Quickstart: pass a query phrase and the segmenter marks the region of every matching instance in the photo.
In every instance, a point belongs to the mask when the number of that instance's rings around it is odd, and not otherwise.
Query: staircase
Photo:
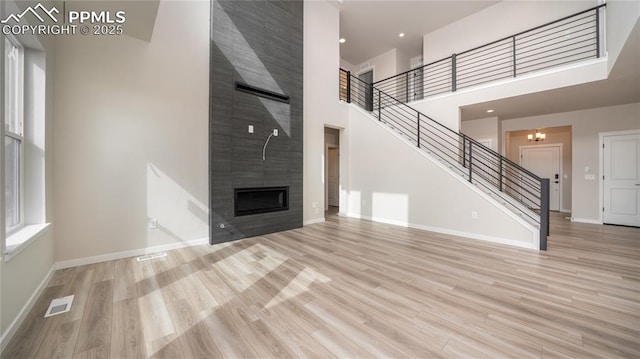
[[[409,143],[446,166],[457,175],[462,177],[471,185],[490,195],[505,207],[540,230],[539,250],[546,250],[547,237],[549,233],[549,179],[542,179],[512,161],[465,135],[454,131],[370,84],[366,83],[341,68],[340,76],[341,99],[367,110],[374,119],[396,132]]]
[[[456,132],[410,106],[407,102],[507,78],[514,78],[520,75],[600,57],[604,53],[601,43],[605,3],[577,13],[451,56],[371,84],[366,83],[345,70],[340,69],[340,99],[357,105],[370,113],[373,118],[398,134],[408,143],[447,167],[456,175],[462,177],[471,185],[489,195],[506,208],[539,229],[539,250],[546,250],[549,227],[549,179],[543,179],[466,135]]]

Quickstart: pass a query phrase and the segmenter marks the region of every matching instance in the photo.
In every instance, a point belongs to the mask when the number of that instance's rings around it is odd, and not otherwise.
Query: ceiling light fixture
[[[345,43],[346,41],[346,39],[344,38],[340,38],[339,41],[341,43]]]
[[[399,36],[401,38],[405,36],[405,35],[403,32],[399,33],[398,37]]]
[[[485,112],[489,113],[493,113],[495,111],[492,109],[490,109]]]
[[[527,138],[529,142],[534,141],[536,142],[543,141],[546,139],[546,134],[543,133],[536,129],[535,132],[535,134],[529,134],[528,133]]]

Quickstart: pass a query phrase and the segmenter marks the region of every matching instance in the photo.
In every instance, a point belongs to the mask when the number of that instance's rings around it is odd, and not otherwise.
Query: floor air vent
[[[162,258],[167,256],[167,253],[165,252],[161,252],[163,253],[157,253],[146,255],[140,256],[136,258],[138,262],[150,260],[160,258]]]
[[[44,317],[48,317],[62,313],[69,312],[75,295],[71,295],[61,298],[53,299],[48,308],[46,312]]]

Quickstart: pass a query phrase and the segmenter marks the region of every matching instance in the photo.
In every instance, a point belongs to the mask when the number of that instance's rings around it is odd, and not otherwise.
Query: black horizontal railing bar
[[[519,68],[524,68],[532,66],[531,64],[542,64],[559,62],[559,61],[570,58],[578,57],[585,54],[591,54],[595,51],[592,49],[582,50],[585,48],[591,47],[590,45],[588,46],[584,46],[575,50],[581,50],[583,51],[576,52],[570,53],[572,54],[557,53],[545,56],[532,57],[523,62],[522,66]],[[592,57],[591,55],[587,57]]]
[[[483,75],[490,73],[494,71],[504,70],[505,68],[512,69],[512,61],[510,60],[505,61],[503,58],[500,62],[496,63],[492,62],[493,64],[489,66],[477,66],[467,71],[462,72],[462,73],[458,78],[458,82],[467,78]],[[482,69],[486,72],[478,73],[477,69]],[[489,63],[486,64],[489,65]]]
[[[479,55],[484,53],[489,52],[498,48],[507,47],[512,44],[512,38],[507,38],[509,39],[504,39],[496,43],[491,46],[479,48],[473,51],[469,51],[460,54],[456,54],[458,58],[462,61],[468,58],[472,58]]]
[[[512,38],[513,37],[517,37],[522,35],[545,27],[571,18],[575,16],[578,16],[588,12],[596,10],[606,6],[606,2],[605,4],[598,5],[594,7],[564,17],[535,27],[500,39],[474,48],[460,53],[458,55],[468,52],[473,51],[479,48],[501,41]]]
[[[566,38],[569,34],[575,38],[577,34],[588,31],[595,32],[597,29],[595,25],[595,21],[590,21],[594,24],[583,24],[571,28],[563,29],[553,33],[551,33],[526,40],[519,38],[515,38],[519,49],[523,49],[548,41],[564,37]],[[567,35],[567,30],[569,32]]]
[[[572,15],[570,18],[564,19],[567,20],[573,17],[577,17],[571,20],[567,22],[557,21],[556,24],[558,25],[546,28],[543,25],[541,28],[521,34],[513,35],[522,39],[523,39],[544,33],[548,31],[554,30],[573,23],[587,19],[590,21],[596,21],[589,19],[594,18],[598,15],[594,12],[595,13],[589,13],[585,16],[579,18],[578,16],[582,14],[578,14]],[[586,10],[589,12],[593,10]],[[535,31],[540,30],[542,31]]]
[[[529,36],[517,37],[517,40],[521,43],[527,43],[541,39],[546,38],[574,29],[579,28],[588,29],[595,28],[596,22],[594,14],[580,20],[587,20],[583,22],[575,25],[567,27],[573,23],[569,23],[563,24],[552,29],[545,29],[544,31],[540,31],[537,35],[542,35],[540,36],[533,37],[533,35]],[[558,29],[557,31],[549,32],[549,31]]]
[[[591,44],[596,45],[594,36],[597,32],[593,31],[588,33],[577,35],[569,39],[551,39],[540,42],[526,47],[519,47],[518,57],[522,57],[529,53],[539,53],[558,50],[559,49],[563,49],[571,46],[575,44],[580,44],[586,42],[593,43]],[[552,50],[548,50],[551,46]]]
[[[485,72],[478,74],[472,74],[463,78],[459,79],[457,83],[459,88],[462,85],[470,83],[485,83],[487,79],[493,79],[497,80],[505,77],[509,78],[512,77],[512,68],[498,68],[500,69],[493,70],[489,72]]]
[[[561,49],[566,52],[571,50],[564,50],[570,46],[587,42],[594,46],[596,45],[593,38],[591,37],[577,41],[578,38],[581,38],[595,34],[593,33],[589,33],[587,34],[577,36],[579,37],[549,43],[540,47],[533,47],[529,50],[519,52],[518,55],[520,57],[526,57],[525,53],[526,54],[534,52],[535,53],[549,52]],[[557,45],[567,42],[571,42],[567,45],[567,44],[560,46]],[[541,50],[546,48],[548,50]],[[551,49],[547,48],[551,47]]]
[[[543,52],[538,52],[525,55],[527,56],[522,56],[520,60],[527,60],[533,58],[538,58],[541,56],[562,55],[570,52],[574,52],[585,48],[590,47],[592,52],[595,52],[596,48],[595,49],[596,44],[591,41],[583,40],[583,41],[560,47],[555,47],[548,49]]]
[[[449,71],[444,71],[436,72],[426,73],[423,75],[427,75],[427,79],[440,79],[442,78],[451,80],[451,72],[449,68]]]
[[[507,78],[511,78],[512,71],[508,71],[506,72],[494,75],[487,76],[481,77],[471,81],[465,81],[467,82],[459,81],[458,84],[458,88],[460,89],[485,83],[487,81],[482,81],[488,79],[498,80]]]
[[[566,20],[576,16],[591,12],[606,7],[606,3],[604,3],[564,17],[517,33],[509,36],[504,37],[459,53],[453,55],[457,56],[462,56],[466,54],[485,47],[523,35]],[[390,77],[385,79],[380,80],[373,82],[374,86],[382,82],[384,82],[394,78],[402,76],[409,72],[416,70],[412,69]],[[443,58],[422,66],[423,68],[442,62],[449,62],[453,57],[449,56],[444,58]]]
[[[463,55],[456,55],[457,60],[464,62],[472,60],[483,56],[490,55],[498,51],[510,49],[512,46],[512,41],[510,38],[509,41],[502,42],[498,45],[494,46],[490,48],[483,48],[476,51],[467,53]]]
[[[450,60],[450,57],[446,57],[439,60],[434,61],[428,64],[422,66],[418,68],[409,70],[385,79],[379,80],[372,84],[376,85],[381,82],[386,81],[393,78],[398,77],[405,75],[410,72],[420,68],[425,68],[438,63],[440,62],[444,62]]]
[[[431,78],[434,80],[432,81],[427,82],[433,84],[438,84],[444,82],[442,81],[446,81],[445,84],[448,85],[448,84],[451,80],[451,76],[449,73],[448,75],[442,76],[435,78]]]
[[[566,61],[552,64],[552,65],[529,66],[529,67],[520,71],[523,74],[542,70],[567,64],[576,62],[573,60],[568,60]],[[592,57],[592,56],[589,56],[585,57],[576,59],[576,61],[593,58]]]
[[[457,74],[463,73],[462,72],[485,67],[490,64],[497,62],[504,63],[505,59],[511,66],[513,63],[511,50],[507,53],[497,54],[491,57],[495,57],[495,60],[487,61],[483,58],[476,61],[465,63],[457,63],[458,68],[457,70]]]
[[[596,28],[596,14],[592,14],[587,17],[571,22],[564,23],[559,25],[552,28],[542,30],[535,34],[524,36],[517,37],[517,40],[522,43],[526,43],[540,39],[551,37],[562,33],[568,31],[581,28]]]
[[[531,64],[520,67],[524,72],[537,71],[536,69],[542,69],[550,67],[555,67],[563,64],[575,62],[574,57],[576,57],[576,60],[589,59],[593,58],[592,53],[593,51],[589,50],[585,51],[549,61],[537,61],[533,60],[527,62]],[[581,57],[577,57],[586,54],[588,55]],[[543,60],[542,59],[535,59],[537,60]]]
[[[538,62],[538,64],[542,64],[556,61],[577,56],[588,53],[592,53],[593,51],[594,50],[590,50],[586,51],[583,51],[578,53],[572,54],[557,58],[553,59],[544,59],[547,61],[542,62]],[[530,63],[537,60],[541,60],[543,58],[537,58],[527,61],[523,61],[523,64]],[[563,55],[561,54],[556,54],[552,55],[549,56],[552,56]],[[523,66],[521,68],[531,67],[529,66]],[[590,59],[591,56],[586,57]],[[554,65],[552,66],[556,66],[558,65]]]
[[[505,71],[509,71],[509,77],[513,77],[512,76],[513,67],[508,64],[502,63],[497,63],[492,66],[477,69],[476,71],[467,71],[462,75],[457,77],[457,84],[459,84],[473,78],[491,78],[496,74],[501,73]],[[477,71],[481,69],[483,71]]]
[[[424,73],[438,73],[444,71],[451,70],[450,63],[450,61],[448,61],[437,66],[420,67],[413,70],[414,71],[424,71]],[[450,60],[450,58],[447,58],[447,60]]]
[[[451,67],[449,63],[448,66],[440,68],[428,68],[424,69],[423,74],[426,75],[433,76],[437,75],[444,74],[450,75],[451,71]]]
[[[507,44],[505,42],[505,46],[501,47],[490,52],[482,52],[474,53],[473,56],[463,57],[457,57],[456,60],[457,65],[462,64],[478,62],[489,57],[493,57],[497,55],[507,53],[513,50],[512,41]]]
[[[497,157],[501,157],[505,164],[508,164],[519,169],[529,176],[537,180],[540,180],[540,177],[539,177],[518,164],[514,162],[506,157],[503,156],[494,150],[483,145],[479,142],[473,138],[467,137],[467,141],[470,141],[474,143],[474,146],[480,146],[484,150],[491,153],[495,156]]]
[[[550,39],[543,42],[538,43],[531,46],[520,48],[521,50],[518,54],[519,57],[532,52],[536,53],[545,52],[551,50],[544,50],[551,47],[553,50],[562,49],[566,47],[569,47],[574,44],[580,44],[586,42],[593,43],[591,44],[596,45],[594,36],[597,32],[593,31],[591,32],[577,35],[569,39]],[[559,46],[561,44],[565,45]]]
[[[429,91],[443,89],[447,91],[451,91],[451,87],[449,83],[448,82],[444,83],[441,81],[437,81],[439,82],[432,82],[426,83],[430,86],[423,89],[428,92]]]

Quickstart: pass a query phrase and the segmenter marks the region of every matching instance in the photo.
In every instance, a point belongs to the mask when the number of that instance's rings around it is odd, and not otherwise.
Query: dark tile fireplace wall
[[[211,78],[209,138],[210,148],[210,242],[213,244],[295,228],[302,227],[303,133],[302,113],[303,87],[303,1],[222,1],[212,0],[212,28],[210,74]],[[288,209],[270,212],[235,216],[234,198],[239,188],[288,188]],[[279,134],[270,138],[263,155],[263,146],[275,128]],[[249,133],[249,125],[253,125],[253,133]]]

